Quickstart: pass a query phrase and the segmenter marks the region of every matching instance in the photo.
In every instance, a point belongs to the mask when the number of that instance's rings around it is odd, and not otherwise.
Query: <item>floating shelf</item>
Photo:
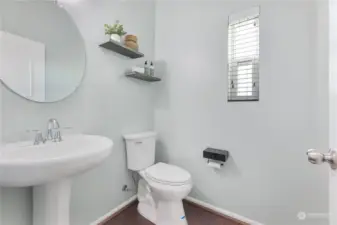
[[[133,59],[138,58],[144,57],[144,54],[129,48],[125,46],[120,43],[114,41],[111,41],[104,43],[99,46],[102,47],[128,57]]]
[[[145,81],[150,82],[156,82],[161,81],[161,79],[157,77],[154,77],[142,74],[143,73],[134,72],[130,72],[125,75],[128,77],[129,77]]]

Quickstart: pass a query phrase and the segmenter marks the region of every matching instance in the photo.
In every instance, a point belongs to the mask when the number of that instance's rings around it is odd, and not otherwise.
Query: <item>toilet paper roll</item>
[[[216,169],[220,169],[221,167],[221,163],[219,162],[213,162],[215,161],[211,162],[212,161],[208,162],[208,165],[206,166]]]

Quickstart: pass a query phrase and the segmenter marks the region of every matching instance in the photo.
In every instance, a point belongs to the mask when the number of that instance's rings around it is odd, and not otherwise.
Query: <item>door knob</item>
[[[337,154],[336,150],[334,150],[330,149],[328,153],[321,153],[314,149],[309,149],[307,152],[308,157],[308,161],[312,163],[313,164],[321,164],[325,162],[329,163],[332,169],[337,169]]]

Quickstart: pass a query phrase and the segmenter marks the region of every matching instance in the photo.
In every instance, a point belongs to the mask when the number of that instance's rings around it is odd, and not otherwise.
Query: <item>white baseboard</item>
[[[137,199],[137,195],[132,196],[130,199],[129,199],[122,203],[118,206],[107,213],[103,216],[99,218],[95,221],[90,224],[91,225],[97,225],[101,223],[112,216],[113,215],[125,207],[130,204]]]
[[[230,217],[237,220],[247,223],[251,225],[263,225],[263,224],[252,220],[242,216],[228,211],[212,205],[194,198],[189,196],[184,199],[186,200],[201,206],[209,209],[225,216]]]
[[[186,200],[201,206],[209,209],[223,215],[243,222],[252,225],[263,225],[263,224],[247,218],[237,214],[228,211],[212,205],[189,196],[185,198]],[[119,211],[126,206],[130,204],[137,199],[137,195],[134,195],[129,199],[122,203],[118,206],[107,213],[103,216],[99,218],[95,221],[90,224],[91,225],[97,225],[101,223]]]

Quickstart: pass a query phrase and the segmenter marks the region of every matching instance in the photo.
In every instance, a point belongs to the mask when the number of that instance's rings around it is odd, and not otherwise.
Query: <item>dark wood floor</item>
[[[184,201],[184,206],[187,219],[189,225],[239,225],[244,223],[239,223],[223,217],[224,216],[217,215],[195,205]],[[102,225],[153,225],[153,224],[141,216],[137,211],[137,201],[129,207],[124,210],[119,214]]]

